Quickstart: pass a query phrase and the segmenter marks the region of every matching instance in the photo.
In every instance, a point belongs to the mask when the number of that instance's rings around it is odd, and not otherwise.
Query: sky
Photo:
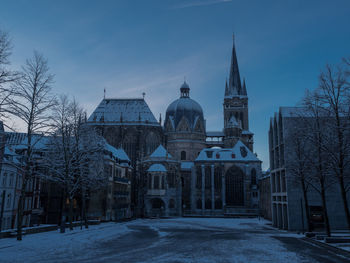
[[[282,0],[249,0],[245,1],[229,0],[208,0],[110,1],[75,1],[2,0],[0,11],[0,29],[7,31],[11,37],[14,48],[11,58],[11,68],[18,69],[37,50],[48,59],[51,73],[55,75],[53,91],[58,94],[66,94],[77,99],[90,115],[103,98],[105,88],[107,97],[117,98],[132,97],[141,97],[144,91],[146,101],[157,119],[161,113],[164,120],[167,105],[180,96],[179,89],[185,78],[191,89],[190,97],[200,103],[203,109],[208,131],[223,130],[223,102],[225,81],[228,77],[232,47],[232,36],[234,32],[241,78],[246,80],[249,102],[249,128],[254,134],[254,150],[263,162],[263,169],[268,169],[268,131],[270,119],[280,106],[295,106],[303,96],[306,89],[315,89],[318,84],[318,76],[327,63],[336,64],[344,57],[350,57],[350,0],[316,1]]]

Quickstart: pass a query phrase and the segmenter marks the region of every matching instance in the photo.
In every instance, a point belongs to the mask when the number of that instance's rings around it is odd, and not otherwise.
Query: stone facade
[[[301,184],[296,178],[292,168],[295,158],[295,142],[292,132],[299,127],[305,127],[305,121],[311,121],[311,117],[307,120],[300,115],[301,108],[293,107],[280,107],[279,112],[277,112],[270,122],[269,137],[269,146],[271,177],[272,217],[273,225],[279,228],[298,231],[305,230],[307,226],[306,214],[302,189]],[[328,215],[331,229],[344,229],[347,227],[346,220],[339,188],[338,184],[330,184],[327,186],[326,197]],[[323,217],[321,195],[310,186],[307,195],[309,204],[308,208],[311,216],[311,224],[314,228],[323,227]]]

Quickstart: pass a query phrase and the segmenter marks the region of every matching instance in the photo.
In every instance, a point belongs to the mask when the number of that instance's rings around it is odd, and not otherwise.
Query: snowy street
[[[138,262],[263,262],[350,262],[345,257],[310,244],[300,239],[302,236],[272,229],[264,220],[253,219],[199,218],[176,218],[172,219],[139,219],[134,221],[122,223],[107,223],[91,227],[87,230],[81,230],[77,228],[73,231],[68,231],[63,235],[55,231],[24,236],[23,242],[19,242],[14,239],[0,239],[0,262],[123,262],[127,263]]]

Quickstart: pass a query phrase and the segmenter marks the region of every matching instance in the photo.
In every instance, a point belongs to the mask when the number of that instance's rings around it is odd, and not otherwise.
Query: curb
[[[321,242],[311,239],[312,238],[302,237],[301,240],[311,244],[316,245],[318,246],[329,250],[336,254],[341,254],[339,255],[346,257],[344,258],[349,259],[350,257],[350,252],[346,250],[336,247],[330,245],[326,243]]]

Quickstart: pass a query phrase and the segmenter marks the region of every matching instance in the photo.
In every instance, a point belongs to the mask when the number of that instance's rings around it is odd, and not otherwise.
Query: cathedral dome
[[[203,122],[204,120],[202,107],[195,101],[189,97],[189,91],[190,89],[188,84],[185,81],[180,88],[181,93],[181,97],[170,104],[167,109],[165,122],[167,130],[179,130],[178,127],[180,123],[187,122],[189,132],[190,131],[195,131],[204,132]]]

